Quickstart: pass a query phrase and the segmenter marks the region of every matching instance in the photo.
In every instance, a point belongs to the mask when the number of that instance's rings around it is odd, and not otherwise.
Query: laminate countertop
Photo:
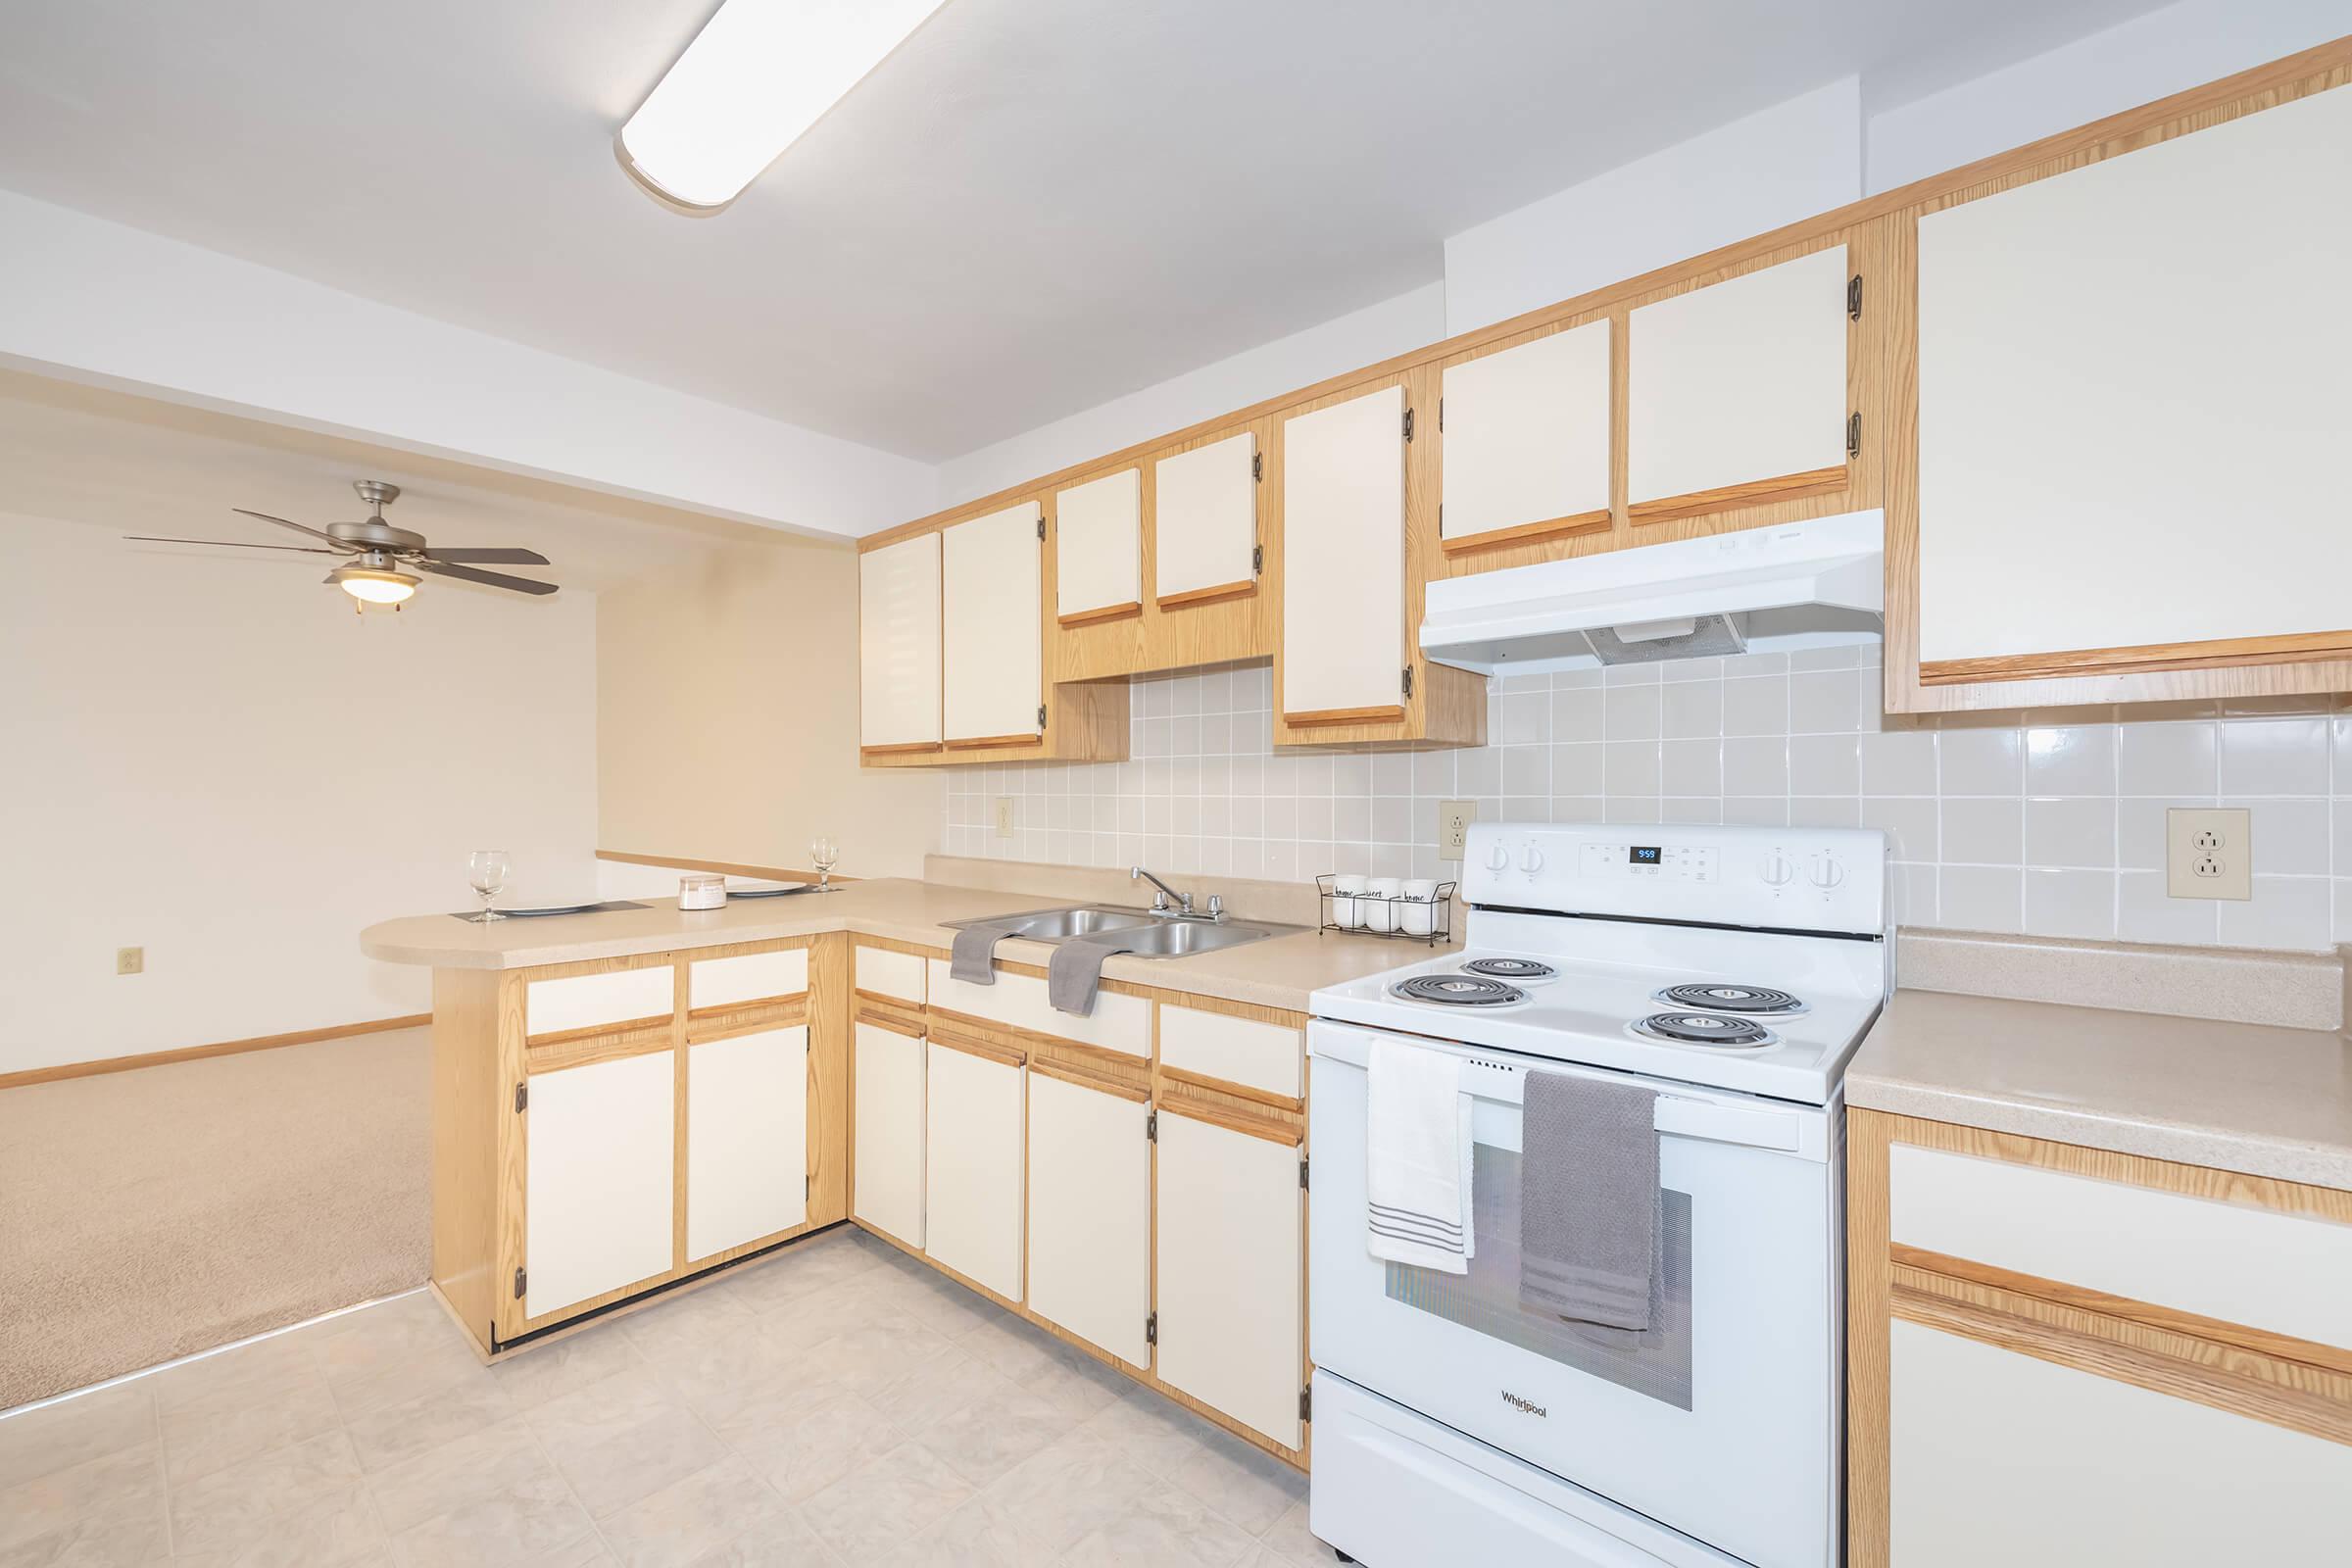
[[[1845,1078],[1848,1105],[2193,1164],[2352,1190],[2352,1042],[2339,1033],[1928,991],[1898,990],[1854,1059]]]
[[[875,879],[843,884],[833,893],[733,901],[713,911],[679,910],[671,900],[651,901],[643,908],[473,923],[444,913],[403,917],[368,926],[361,935],[362,952],[381,961],[444,968],[512,970],[621,956],[847,931],[946,950],[956,934],[946,922],[1068,906],[1086,900],[986,890],[909,879]],[[1303,1012],[1311,991],[1415,961],[1432,951],[1419,943],[1305,930],[1215,952],[1165,959],[1112,956],[1102,970],[1109,980]],[[1000,960],[1045,965],[1053,945],[1009,938],[996,949]]]

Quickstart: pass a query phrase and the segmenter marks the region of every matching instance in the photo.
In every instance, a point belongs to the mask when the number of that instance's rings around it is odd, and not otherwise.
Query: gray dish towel
[[[1116,954],[1132,951],[1132,944],[1122,941],[1118,933],[1064,940],[1055,946],[1048,964],[1049,1002],[1054,1009],[1081,1016],[1091,1014],[1104,959]]]
[[[993,954],[996,944],[1013,932],[1014,921],[991,921],[964,927],[958,931],[952,945],[951,977],[956,980],[978,985],[994,985]]]
[[[1572,1320],[1627,1330],[1648,1330],[1656,1315],[1661,1197],[1653,1091],[1565,1074],[1530,1071],[1524,1084],[1520,1299],[1524,1307]]]

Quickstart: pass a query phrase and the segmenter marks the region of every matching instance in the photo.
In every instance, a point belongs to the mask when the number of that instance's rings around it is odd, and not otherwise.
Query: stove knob
[[[1520,860],[1521,869],[1532,876],[1542,869],[1544,859],[1540,850],[1532,844],[1523,849]]]
[[[1499,842],[1491,847],[1486,858],[1487,868],[1497,873],[1508,870],[1510,859],[1508,848]]]
[[[1793,879],[1796,868],[1786,855],[1776,850],[1767,855],[1759,863],[1758,874],[1767,885],[1778,888],[1786,885]]]
[[[1841,884],[1845,877],[1844,867],[1834,856],[1821,855],[1813,858],[1809,872],[1809,878],[1813,885],[1824,890],[1833,889]]]

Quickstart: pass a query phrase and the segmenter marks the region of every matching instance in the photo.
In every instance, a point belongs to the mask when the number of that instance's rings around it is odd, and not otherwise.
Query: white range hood
[[[1541,671],[1754,651],[1787,650],[1878,642],[1884,627],[1883,513],[1873,510],[1433,581],[1429,585],[1419,644],[1432,661],[1484,673]]]

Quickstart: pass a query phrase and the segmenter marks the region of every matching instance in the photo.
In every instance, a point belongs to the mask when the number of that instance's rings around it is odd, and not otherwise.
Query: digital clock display
[[[1629,850],[1630,862],[1637,865],[1657,865],[1661,863],[1662,856],[1660,847],[1632,846]]]

